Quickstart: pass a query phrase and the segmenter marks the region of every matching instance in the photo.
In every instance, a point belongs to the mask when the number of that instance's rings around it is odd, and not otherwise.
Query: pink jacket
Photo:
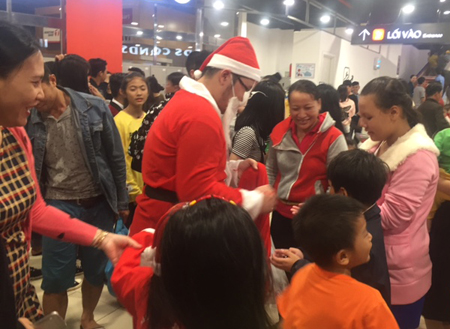
[[[60,239],[65,241],[88,246],[92,243],[98,229],[94,227],[76,219],[72,219],[69,215],[51,206],[47,206],[40,192],[39,183],[36,176],[34,164],[34,160],[31,143],[24,129],[25,128],[7,128],[17,140],[20,145],[25,152],[28,161],[28,165],[31,172],[32,176],[36,183],[37,194],[37,198],[32,208],[29,216],[22,228],[26,236],[28,242],[31,240],[31,232],[32,230],[40,234],[56,239]]]
[[[421,124],[418,124],[407,133],[396,141],[380,158],[390,166],[390,174],[388,180],[378,204],[380,206],[387,260],[391,283],[391,304],[396,305],[410,304],[424,296],[431,286],[431,272],[432,266],[429,254],[429,236],[426,221],[435,197],[439,175],[439,169],[437,159],[439,152]],[[379,144],[369,140],[361,147],[373,153],[378,149]]]

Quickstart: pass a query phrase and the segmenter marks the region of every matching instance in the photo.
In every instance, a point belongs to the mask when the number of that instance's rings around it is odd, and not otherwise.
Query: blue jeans
[[[42,267],[43,279],[41,287],[46,293],[61,293],[74,285],[77,253],[79,249],[79,254],[84,272],[85,279],[93,286],[102,286],[104,282],[104,270],[108,259],[103,251],[90,247],[80,246],[43,236],[42,245]],[[115,215],[105,198],[94,206],[89,208],[85,208],[73,203],[60,200],[46,200],[48,205],[55,207],[68,214],[72,217],[77,218],[84,222],[97,227],[102,230],[112,232],[114,224]]]

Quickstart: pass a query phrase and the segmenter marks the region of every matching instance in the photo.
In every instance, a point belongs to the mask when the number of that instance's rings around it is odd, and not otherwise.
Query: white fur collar
[[[409,132],[402,136],[384,153],[380,157],[383,161],[387,163],[391,171],[395,171],[408,157],[420,150],[427,150],[439,155],[439,151],[435,145],[432,139],[428,136],[424,127],[422,124],[418,124],[409,131]],[[379,146],[381,142],[375,142],[370,139],[361,145],[361,149],[369,151]]]

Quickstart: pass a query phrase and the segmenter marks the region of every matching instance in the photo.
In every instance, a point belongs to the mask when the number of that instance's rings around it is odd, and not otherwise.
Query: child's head
[[[327,174],[331,189],[331,194],[342,194],[356,199],[367,207],[372,205],[381,197],[382,191],[386,183],[387,177],[389,170],[387,165],[380,159],[374,155],[365,151],[359,149],[355,149],[339,153],[328,165]]]
[[[127,100],[130,105],[137,106],[143,106],[147,100],[149,93],[147,84],[145,78],[139,73],[135,72],[131,72],[126,75],[123,80],[121,86],[121,92],[125,95]]]
[[[169,217],[156,253],[161,265],[160,277],[155,275],[151,279],[149,302],[149,315],[152,328],[170,328],[174,322],[187,329],[234,328],[266,328],[268,323],[264,308],[265,297],[270,283],[266,256],[259,232],[248,213],[241,208],[227,201],[215,198],[208,198],[182,208]]]
[[[338,195],[328,195],[324,194],[315,196],[308,200],[301,208],[299,213],[293,218],[293,227],[295,240],[312,258],[317,265],[328,270],[332,270],[340,268],[345,269],[350,269],[361,264],[368,262],[370,258],[371,241],[372,237],[367,231],[366,224],[363,213],[365,208],[362,204],[354,199]]]

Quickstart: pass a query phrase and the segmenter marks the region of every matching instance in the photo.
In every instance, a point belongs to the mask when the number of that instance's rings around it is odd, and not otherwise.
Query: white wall
[[[417,74],[428,62],[428,54],[429,50],[420,50],[414,47],[409,45],[405,45],[402,49],[401,56],[399,77],[408,81],[412,74]]]
[[[247,36],[250,40],[255,50],[261,69],[263,75],[275,74],[275,72],[279,72],[284,77],[286,72],[288,72],[292,57],[293,37],[293,30],[270,29],[251,23],[247,23]]]

